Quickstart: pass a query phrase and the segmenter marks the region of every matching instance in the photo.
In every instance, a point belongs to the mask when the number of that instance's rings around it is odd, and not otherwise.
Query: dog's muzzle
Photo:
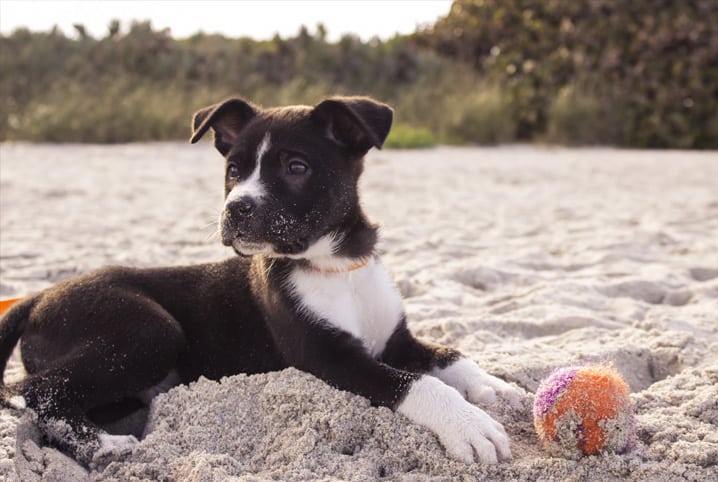
[[[253,216],[257,206],[256,200],[246,196],[238,199],[232,200],[226,204],[220,218],[220,233],[223,245],[230,246],[238,239],[245,237],[249,234],[249,224]]]
[[[249,255],[261,252],[268,252],[276,256],[297,255],[307,250],[309,246],[309,238],[294,230],[295,222],[283,213],[269,209],[259,209],[256,199],[246,196],[228,201],[220,217],[220,232],[222,243],[226,246],[231,246],[240,253]]]

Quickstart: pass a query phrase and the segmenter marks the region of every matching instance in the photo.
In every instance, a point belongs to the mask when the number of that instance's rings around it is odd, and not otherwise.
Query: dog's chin
[[[250,256],[262,254],[267,255],[271,255],[275,253],[271,245],[267,243],[260,243],[248,242],[236,237],[231,243],[231,245],[238,254],[245,256]]]
[[[274,244],[267,242],[250,242],[240,238],[236,238],[228,243],[238,254],[243,256],[264,255],[279,258],[283,257],[294,258],[300,257],[307,249],[307,242],[302,240],[291,242],[282,242]]]
[[[309,244],[307,240],[303,239],[298,239],[293,241],[277,243],[274,247],[274,251],[277,256],[292,257],[299,255],[307,250]]]

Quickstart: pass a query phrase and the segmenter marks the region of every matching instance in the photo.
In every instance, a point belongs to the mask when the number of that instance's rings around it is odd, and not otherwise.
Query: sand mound
[[[217,382],[203,379],[156,397],[149,411],[144,439],[131,451],[104,453],[89,472],[44,443],[28,414],[6,409],[0,413],[0,479],[15,480],[333,480],[452,480],[472,478],[502,480],[715,480],[718,461],[718,205],[713,181],[718,175],[713,153],[615,151],[610,149],[564,150],[521,148],[443,149],[421,152],[383,152],[370,158],[363,187],[366,210],[383,225],[381,251],[405,298],[411,329],[423,338],[456,346],[488,371],[528,390],[521,409],[513,410],[500,404],[484,408],[507,427],[515,460],[496,466],[465,465],[449,459],[434,435],[386,409],[370,407],[363,398],[333,389],[310,375],[293,369],[253,376],[237,375]],[[9,296],[40,288],[72,274],[108,263],[155,265],[207,261],[229,255],[200,228],[215,219],[220,201],[220,161],[215,155],[172,144],[107,147],[49,146],[0,146],[3,164],[0,195],[0,295]],[[540,447],[531,420],[532,391],[554,367],[590,362],[612,362],[630,384],[637,414],[637,435],[634,448],[627,455],[606,455],[573,461],[549,457]],[[15,358],[5,380],[23,375]],[[27,202],[50,194],[54,203]],[[122,428],[138,430],[136,420],[127,420]],[[177,183],[167,183],[165,172],[174,172]],[[76,158],[86,159],[80,170]]]
[[[718,462],[718,438],[714,427],[718,426],[718,366],[699,370],[695,369],[653,385],[651,389],[632,396],[638,410],[639,424],[636,445],[628,455],[589,457],[577,462],[548,458],[540,452],[527,409],[511,413],[500,407],[488,410],[503,422],[514,443],[515,462],[498,466],[467,466],[447,458],[434,435],[384,408],[373,408],[361,397],[333,389],[311,375],[291,369],[276,373],[251,376],[239,375],[216,382],[203,379],[186,387],[178,387],[154,400],[144,440],[129,453],[113,452],[95,460],[100,465],[88,473],[55,450],[39,447],[39,435],[28,420],[21,422],[17,443],[22,447],[14,462],[21,480],[37,478],[69,480],[229,480],[236,478],[302,481],[315,479],[374,480],[385,477],[397,480],[453,479],[468,475],[487,478],[534,480],[538,478],[604,480],[613,477],[630,477],[636,480],[675,480],[680,477],[706,481]]]

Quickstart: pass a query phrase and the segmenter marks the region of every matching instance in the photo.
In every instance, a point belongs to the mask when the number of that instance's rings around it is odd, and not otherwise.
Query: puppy
[[[192,144],[212,129],[216,149],[225,157],[225,203],[219,221],[222,242],[240,255],[219,263],[180,267],[142,269],[107,267],[61,283],[20,302],[0,321],[0,369],[4,366],[19,338],[27,377],[16,384],[1,388],[5,404],[26,405],[36,412],[38,424],[50,441],[87,465],[98,451],[115,447],[132,447],[135,437],[106,434],[93,421],[94,412],[135,398],[148,403],[154,395],[176,384],[191,382],[201,376],[214,379],[243,372],[250,374],[295,367],[313,374],[332,386],[364,396],[374,405],[386,406],[435,432],[451,456],[466,462],[494,463],[511,458],[508,438],[502,426],[474,404],[493,403],[496,394],[516,403],[520,395],[515,388],[487,374],[455,350],[417,340],[408,329],[400,296],[375,251],[378,230],[366,217],[359,202],[358,183],[367,150],[381,147],[390,130],[393,113],[388,106],[365,97],[335,97],[315,105],[263,109],[236,97],[198,111],[193,118]]]

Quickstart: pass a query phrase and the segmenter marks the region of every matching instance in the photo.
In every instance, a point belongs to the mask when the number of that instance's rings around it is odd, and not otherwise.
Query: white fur
[[[276,255],[271,244],[267,243],[252,243],[244,242],[242,239],[238,238],[233,241],[233,246],[241,253],[246,256],[249,256],[261,254],[272,256]]]
[[[305,251],[301,253],[292,255],[285,256],[294,259],[304,259],[309,261],[313,267],[319,270],[330,271],[343,271],[356,264],[360,260],[336,256],[334,255],[341,240],[341,235],[333,232],[322,237],[316,241]]]
[[[470,402],[488,405],[494,403],[497,394],[510,403],[515,408],[519,408],[522,395],[520,390],[497,378],[487,373],[471,360],[463,358],[442,369],[436,368],[432,370],[432,374],[457,390]]]
[[[266,195],[266,188],[263,183],[260,176],[261,172],[262,159],[271,146],[271,141],[270,134],[266,133],[257,149],[256,156],[256,165],[251,175],[246,179],[234,186],[228,195],[225,202],[225,206],[232,201],[245,197],[249,197],[259,203]]]
[[[331,233],[322,237],[316,241],[305,251],[301,253],[292,255],[287,255],[287,257],[294,259],[306,259],[312,261],[319,258],[330,257],[334,257],[337,245],[337,234]]]
[[[432,376],[424,375],[413,383],[404,399],[397,408],[397,412],[405,416],[414,422],[428,428],[437,434],[449,455],[467,463],[477,462],[495,464],[500,460],[509,460],[511,456],[508,438],[502,426],[479,408],[469,403],[454,389]]]
[[[333,327],[351,334],[360,340],[369,353],[375,356],[382,352],[388,339],[394,331],[403,314],[402,302],[398,291],[393,284],[387,271],[377,258],[371,258],[365,266],[353,271],[332,273],[305,269],[297,267],[291,274],[289,280],[290,287],[298,297],[302,308]]]
[[[22,410],[26,408],[27,406],[26,401],[23,396],[19,395],[13,395],[8,401],[9,404],[11,408],[13,408],[17,410]]]
[[[116,450],[124,451],[127,450],[131,450],[138,442],[137,438],[131,435],[115,435],[104,433],[100,433],[98,436],[101,446],[99,450],[102,452]]]

